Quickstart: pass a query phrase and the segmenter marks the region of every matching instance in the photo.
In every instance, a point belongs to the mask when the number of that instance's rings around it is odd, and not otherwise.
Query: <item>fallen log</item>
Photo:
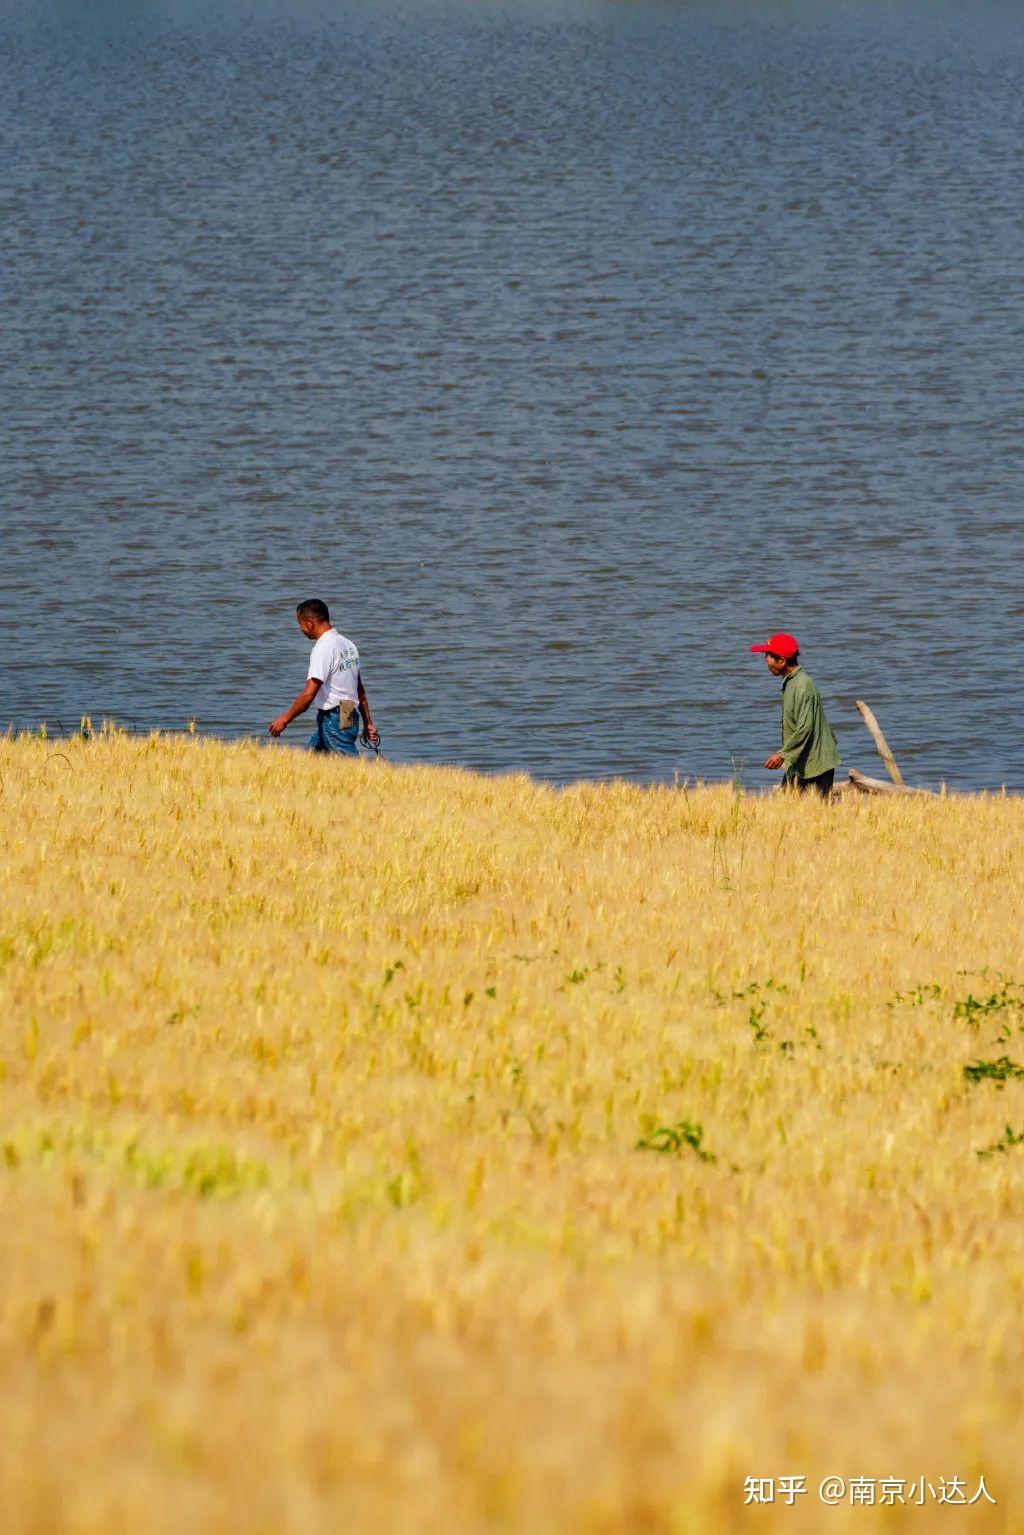
[[[888,782],[870,777],[853,768],[849,768],[849,782],[858,791],[868,794],[897,795],[931,795],[934,791],[907,786],[903,783]]]
[[[855,700],[855,706],[861,715],[871,735],[893,783],[901,787],[905,786],[905,782],[890,747],[872,710],[863,700]]]

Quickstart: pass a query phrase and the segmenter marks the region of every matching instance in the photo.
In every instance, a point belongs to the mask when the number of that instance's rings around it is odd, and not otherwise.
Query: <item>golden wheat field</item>
[[[100,739],[1,741],[0,1023],[0,1505],[4,1535],[302,1535],[306,1532],[513,1532],[1018,1531],[1024,1528],[1020,1433],[1024,1414],[1024,866],[1024,802],[999,797],[822,804],[713,789],[547,788],[524,779],[318,760],[285,749],[108,734]]]

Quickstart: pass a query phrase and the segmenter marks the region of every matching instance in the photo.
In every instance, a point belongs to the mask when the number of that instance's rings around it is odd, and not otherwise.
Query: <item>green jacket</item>
[[[805,779],[814,778],[838,766],[840,759],[834,734],[825,717],[819,692],[811,677],[799,666],[782,684],[782,753],[787,777]]]

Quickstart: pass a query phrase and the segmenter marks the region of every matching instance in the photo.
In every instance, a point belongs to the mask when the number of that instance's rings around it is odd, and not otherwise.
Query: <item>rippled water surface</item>
[[[1024,786],[1021,463],[1024,12],[1016,5],[518,3],[403,6],[0,0],[0,198],[3,557],[0,567],[0,725],[107,716],[140,726],[256,734],[298,691],[308,647],[293,622],[296,599],[320,594],[363,653],[369,692],[391,756],[568,777],[767,777],[757,765],[776,742],[777,685],[745,647],[780,626],[801,637],[848,762],[872,771],[873,750],[851,700],[872,701],[910,777]]]

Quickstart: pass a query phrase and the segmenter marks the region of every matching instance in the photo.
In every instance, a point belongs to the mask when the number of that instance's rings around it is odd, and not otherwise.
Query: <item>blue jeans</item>
[[[314,752],[331,753],[354,757],[358,757],[357,742],[360,725],[360,713],[356,709],[351,725],[347,728],[340,728],[338,711],[325,711],[317,709],[317,725],[307,744],[307,749]]]

